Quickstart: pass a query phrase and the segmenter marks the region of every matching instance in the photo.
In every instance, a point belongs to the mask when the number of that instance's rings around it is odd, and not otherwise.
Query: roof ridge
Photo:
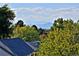
[[[5,44],[3,44],[3,42],[0,42],[0,48],[4,49],[6,52],[9,52],[11,55],[14,55],[13,52],[9,48],[8,46],[5,45]],[[3,47],[3,46],[5,46]],[[4,47],[6,47],[4,48]]]
[[[3,38],[5,39],[0,39],[1,40],[11,40],[18,39],[22,39],[20,38]]]
[[[36,48],[32,46],[32,45],[27,42],[24,43],[28,44],[35,52]]]
[[[11,55],[13,56],[15,55],[6,49],[0,46],[0,48],[1,48]]]

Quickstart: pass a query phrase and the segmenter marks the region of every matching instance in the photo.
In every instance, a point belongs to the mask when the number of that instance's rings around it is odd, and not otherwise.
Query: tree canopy
[[[35,29],[34,28],[29,26],[25,26],[21,27],[17,26],[18,27],[14,28],[12,36],[14,38],[21,38],[26,41],[32,41],[39,40],[39,32]]]
[[[36,52],[36,55],[44,56],[42,55],[46,56],[44,55],[49,56],[73,56],[71,55],[76,56],[74,55],[79,55],[79,26],[78,28],[79,24],[78,26],[77,23],[75,23],[70,19],[67,20],[63,20],[60,24],[64,24],[63,25],[64,28],[62,29],[58,27],[54,27],[53,30],[52,30],[48,33],[48,37],[47,35],[43,40],[41,40],[40,46],[38,50],[38,52]],[[57,19],[56,21],[58,21]]]
[[[24,26],[24,22],[22,20],[18,20],[18,23],[17,21],[16,26],[24,27],[22,26]]]
[[[35,55],[42,56],[75,56],[79,55],[79,20],[76,22],[75,22],[71,19],[66,19],[60,18],[56,19],[51,27],[51,31],[49,28],[49,30],[43,29],[42,28],[38,29],[36,25],[31,26],[25,25],[24,26],[24,22],[21,20],[19,20],[14,26],[13,24],[11,28],[11,26],[13,19],[14,21],[15,15],[14,11],[10,9],[7,5],[3,5],[5,6],[0,7],[0,38],[5,38],[9,37],[9,33],[11,36],[11,38],[21,38],[25,41],[35,41],[40,39],[40,45],[37,51],[36,53],[35,51]]]
[[[10,25],[13,23],[10,21],[14,20],[15,16],[15,12],[14,14],[13,10],[11,10],[7,5],[3,5],[5,6],[0,7],[0,38],[8,37],[10,32]]]

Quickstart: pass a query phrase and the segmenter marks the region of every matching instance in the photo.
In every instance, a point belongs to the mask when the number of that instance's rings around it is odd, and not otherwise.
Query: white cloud
[[[32,23],[32,22],[37,24],[37,23],[41,24],[39,23],[45,23],[54,21],[55,19],[59,17],[68,18],[74,19],[74,21],[75,21],[79,19],[79,8],[62,8],[58,9],[46,8],[37,7],[35,8],[17,8],[15,9],[16,15],[16,19],[20,19],[19,18],[24,20],[26,24],[27,23]],[[16,22],[16,21],[15,20],[15,22]]]

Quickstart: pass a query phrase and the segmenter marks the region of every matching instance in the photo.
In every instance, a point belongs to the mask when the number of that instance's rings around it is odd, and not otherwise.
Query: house
[[[32,54],[36,49],[33,45],[30,44],[30,42],[26,42],[19,38],[12,38],[10,39],[0,39],[0,56],[28,56]]]

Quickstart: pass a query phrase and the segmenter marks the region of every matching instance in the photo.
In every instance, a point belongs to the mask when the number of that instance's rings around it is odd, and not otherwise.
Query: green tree
[[[9,36],[9,33],[11,32],[10,29],[10,25],[13,23],[11,22],[15,17],[15,12],[14,14],[13,10],[11,10],[7,5],[3,5],[5,6],[0,7],[0,38],[4,38]]]
[[[23,27],[24,26],[24,22],[21,20],[20,20],[16,23],[16,27],[17,26]]]
[[[69,19],[70,20],[65,20],[63,21],[63,25],[64,27],[62,31],[62,29],[60,30],[56,30],[59,28],[55,28],[55,29],[50,31],[48,34],[49,35],[44,38],[46,39],[41,40],[40,46],[38,50],[39,51],[35,53],[35,55],[39,55],[44,56],[42,55],[47,56],[74,56],[79,55],[79,31],[77,26],[73,21]]]
[[[39,35],[38,31],[34,29],[34,28],[29,26],[25,26],[21,27],[17,26],[13,31],[12,37],[15,38],[20,38],[26,41],[30,41],[39,40]]]
[[[55,28],[62,29],[63,27],[63,18],[58,18],[58,19],[54,21],[53,27],[51,27],[51,29]]]
[[[32,27],[36,29],[38,32],[38,29],[36,25],[32,25]]]

